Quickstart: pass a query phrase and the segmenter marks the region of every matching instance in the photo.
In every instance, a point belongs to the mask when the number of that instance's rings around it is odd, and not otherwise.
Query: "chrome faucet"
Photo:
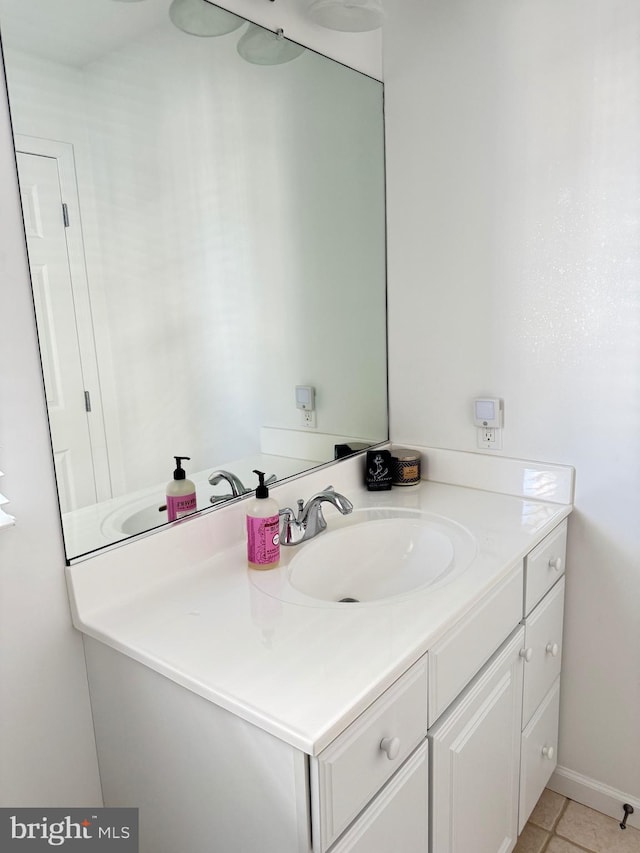
[[[306,503],[301,499],[297,501],[298,509],[297,514],[289,507],[281,509],[279,514],[281,519],[280,534],[280,544],[284,546],[295,545],[312,538],[324,530],[327,524],[322,511],[322,502],[331,503],[341,514],[346,515],[352,512],[354,506],[345,496],[335,491],[332,485],[328,487],[310,498]]]
[[[231,472],[222,469],[213,472],[208,479],[210,485],[217,485],[223,481],[227,482],[231,490],[231,494],[217,495],[210,496],[210,503],[215,504],[235,498],[250,493],[253,489],[245,487],[241,480],[236,475]],[[277,479],[276,475],[272,473],[265,481],[265,486],[274,483]]]

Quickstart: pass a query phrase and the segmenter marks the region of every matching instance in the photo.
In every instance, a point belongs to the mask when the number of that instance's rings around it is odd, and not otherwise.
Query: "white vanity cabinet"
[[[501,853],[509,853],[556,763],[564,585],[565,521],[488,589],[393,683],[317,755],[310,755],[101,642],[86,637],[86,654],[105,805],[140,807],[140,853],[212,853]]]

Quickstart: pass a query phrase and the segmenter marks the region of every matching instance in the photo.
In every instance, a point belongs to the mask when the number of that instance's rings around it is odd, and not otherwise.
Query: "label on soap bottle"
[[[247,554],[248,562],[256,566],[269,566],[278,562],[280,557],[279,532],[279,515],[265,517],[247,516]]]
[[[196,496],[195,492],[190,494],[177,496],[167,496],[167,515],[168,521],[174,521],[182,517],[190,514],[196,511],[197,507]]]

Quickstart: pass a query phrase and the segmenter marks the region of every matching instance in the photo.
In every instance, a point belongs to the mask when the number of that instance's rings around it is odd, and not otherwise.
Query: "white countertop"
[[[279,505],[294,504],[294,495],[309,496],[330,481],[351,499],[355,507],[402,506],[442,515],[464,525],[476,539],[477,553],[468,570],[447,585],[390,602],[349,605],[288,603],[262,591],[256,584],[256,573],[246,567],[242,503],[177,524],[146,538],[67,569],[75,624],[80,630],[309,754],[317,754],[523,558],[540,540],[571,512],[571,503],[510,495],[463,486],[427,481],[411,488],[396,488],[389,492],[368,492],[359,484],[361,460],[346,460],[330,470],[303,477],[282,490],[271,490]],[[282,566],[270,573],[274,583],[285,582],[289,556],[303,545],[282,549]],[[338,512],[326,504],[327,536]]]

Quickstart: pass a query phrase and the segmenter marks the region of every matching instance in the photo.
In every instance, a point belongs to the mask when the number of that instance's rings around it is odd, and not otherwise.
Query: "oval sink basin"
[[[288,581],[293,588],[304,595],[321,601],[351,603],[387,600],[451,582],[468,568],[475,554],[475,540],[467,529],[446,518],[413,510],[385,509],[354,510],[350,515],[334,521],[330,530],[303,544],[290,561],[288,569]]]

